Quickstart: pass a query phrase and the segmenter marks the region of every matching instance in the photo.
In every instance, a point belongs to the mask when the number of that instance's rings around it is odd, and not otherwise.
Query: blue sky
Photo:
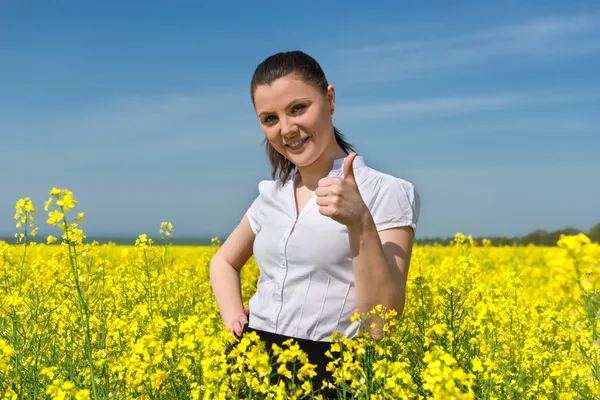
[[[90,234],[136,235],[143,232],[156,233],[161,220],[173,222],[177,236],[225,236],[234,228],[256,195],[258,181],[269,178],[269,169],[261,143],[264,137],[250,103],[249,82],[256,65],[273,52],[295,49],[305,50],[319,61],[338,93],[334,122],[372,167],[413,182],[422,197],[419,237],[446,236],[459,232],[476,235],[522,235],[539,228],[550,230],[570,226],[586,230],[600,220],[600,34],[600,5],[596,2],[532,1],[472,2],[378,2],[376,6],[361,2],[227,2],[207,4],[196,2],[74,2],[11,1],[0,2],[0,234],[14,233],[14,204],[19,197],[31,196],[43,215],[43,203],[52,187],[72,189],[86,215],[85,230]]]

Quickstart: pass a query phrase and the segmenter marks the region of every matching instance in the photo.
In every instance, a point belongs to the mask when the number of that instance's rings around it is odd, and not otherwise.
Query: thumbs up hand
[[[337,177],[326,177],[321,179],[315,192],[317,198],[316,202],[319,206],[319,212],[346,226],[350,226],[363,220],[363,216],[369,212],[360,194],[356,181],[352,164],[357,154],[353,153],[345,158],[343,167],[344,173],[343,178]]]

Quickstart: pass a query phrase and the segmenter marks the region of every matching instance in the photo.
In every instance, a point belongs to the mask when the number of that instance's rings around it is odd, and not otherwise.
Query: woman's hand
[[[249,308],[247,307],[243,309],[243,313],[238,316],[238,318],[233,321],[232,322],[231,326],[232,326],[233,333],[239,338],[242,334],[244,326],[244,325],[248,323]]]
[[[352,164],[357,153],[352,153],[344,160],[344,174],[343,178],[337,177],[326,177],[321,179],[315,192],[317,198],[316,203],[320,206],[319,211],[321,214],[329,217],[340,223],[349,227],[355,224],[362,222],[369,212],[368,209],[361,196],[355,178]]]

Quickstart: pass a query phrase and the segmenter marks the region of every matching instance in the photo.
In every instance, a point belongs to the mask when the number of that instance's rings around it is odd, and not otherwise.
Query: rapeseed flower
[[[18,392],[37,393],[37,397],[81,399],[117,398],[266,399],[313,398],[315,369],[296,342],[290,341],[273,348],[271,360],[264,344],[251,330],[239,340],[224,329],[209,285],[208,264],[222,242],[215,237],[207,247],[171,246],[172,224],[162,221],[159,230],[165,244],[157,244],[146,234],[139,235],[133,247],[85,242],[83,211],[69,217],[78,203],[70,191],[53,188],[44,207],[50,224],[62,229],[62,246],[33,245],[24,239],[35,233],[33,204],[29,198],[20,199],[15,206],[15,223],[24,230],[16,234],[25,244],[11,245],[0,240],[0,393],[6,398],[18,398]],[[493,246],[487,239],[478,247],[470,235],[458,233],[450,245],[415,245],[407,287],[406,307],[401,315],[380,306],[363,315],[354,312],[350,320],[366,325],[371,317],[383,318],[383,337],[377,342],[365,334],[351,340],[340,334],[333,335],[326,368],[332,376],[322,386],[337,390],[339,397],[369,399],[467,399],[480,398],[567,399],[600,397],[595,371],[599,371],[600,347],[600,247],[584,235],[562,236],[555,247],[521,246]],[[251,257],[240,276],[244,305],[255,291],[260,269]],[[47,236],[47,244],[58,240],[53,236]]]
[[[162,222],[160,226],[159,233],[160,235],[164,235],[163,234],[167,237],[170,237],[174,231],[173,226],[170,222]]]

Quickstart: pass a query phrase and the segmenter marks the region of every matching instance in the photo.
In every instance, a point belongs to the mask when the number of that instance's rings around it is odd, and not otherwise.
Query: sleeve
[[[260,183],[259,186],[259,193],[250,206],[247,211],[246,214],[248,218],[252,231],[256,234],[260,231],[261,227],[262,216],[263,210],[263,196],[260,189]]]
[[[393,178],[390,183],[383,186],[378,192],[371,213],[378,231],[397,227],[410,226],[416,233],[416,228],[420,213],[420,197],[415,187],[412,183],[398,178]]]

